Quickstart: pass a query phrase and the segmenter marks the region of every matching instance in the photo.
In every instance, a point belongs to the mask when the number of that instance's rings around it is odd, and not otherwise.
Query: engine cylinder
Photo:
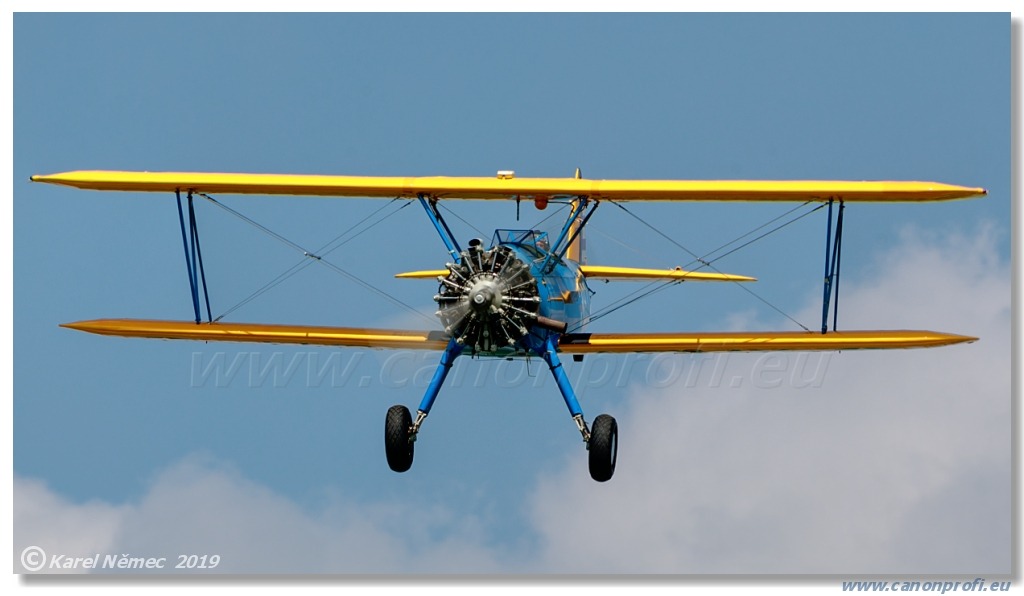
[[[435,299],[440,307],[437,313],[449,335],[477,352],[488,352],[504,347],[513,347],[537,321],[540,303],[537,281],[531,275],[529,266],[516,256],[511,248],[500,245],[485,251],[478,242],[462,252],[458,264],[448,264],[449,275],[439,278],[440,290]]]

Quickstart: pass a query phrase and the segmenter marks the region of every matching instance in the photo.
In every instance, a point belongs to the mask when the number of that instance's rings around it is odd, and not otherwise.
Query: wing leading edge
[[[977,340],[973,337],[927,331],[887,330],[883,331],[851,331],[822,334],[809,332],[731,332],[607,334],[587,334],[573,333],[561,335],[558,351],[567,353],[681,352],[754,351],[831,351],[855,349],[886,349],[935,347]],[[97,334],[128,337],[215,341],[321,345],[378,348],[443,350],[449,339],[441,332],[314,326],[275,325],[234,323],[196,323],[188,321],[139,320],[135,319],[101,319],[64,324],[68,328]]]
[[[32,181],[93,190],[151,192],[189,191],[214,194],[304,195],[312,196],[412,198],[422,195],[445,199],[497,199],[570,196],[586,196],[596,200],[631,201],[825,201],[829,199],[872,202],[933,201],[967,198],[986,194],[985,189],[932,182],[896,181],[617,180],[602,180],[567,178],[406,177],[384,177],[223,173],[98,171],[72,171],[56,174],[31,176]]]

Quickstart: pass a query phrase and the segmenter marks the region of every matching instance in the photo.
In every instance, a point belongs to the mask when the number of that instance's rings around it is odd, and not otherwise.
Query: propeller
[[[439,305],[438,314],[447,333],[459,343],[479,352],[492,351],[501,347],[514,347],[517,341],[528,333],[530,328],[537,323],[540,301],[537,283],[528,266],[509,247],[500,245],[484,250],[480,239],[474,239],[460,255],[460,263],[447,263],[448,276],[439,276],[440,288],[434,299]]]

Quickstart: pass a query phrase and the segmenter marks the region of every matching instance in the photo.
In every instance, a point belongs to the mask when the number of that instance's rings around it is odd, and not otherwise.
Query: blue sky
[[[781,477],[795,486],[819,486],[813,468],[787,467],[789,447],[763,435],[765,419],[785,430],[788,411],[827,438],[838,415],[887,421],[871,445],[900,450],[899,420],[917,416],[940,428],[978,412],[977,428],[995,432],[969,459],[946,460],[926,442],[878,468],[872,460],[835,452],[832,472],[868,479],[928,468],[981,469],[981,494],[945,494],[953,479],[920,482],[921,498],[849,514],[849,520],[918,514],[920,524],[986,508],[977,532],[1008,525],[1009,428],[998,416],[1009,411],[1008,339],[983,335],[1008,320],[1010,31],[1007,15],[18,15],[14,18],[14,448],[16,546],[43,533],[62,549],[72,541],[44,515],[18,518],[19,494],[81,517],[118,520],[102,548],[171,549],[146,532],[157,520],[182,528],[223,526],[223,535],[236,533],[247,517],[205,523],[195,510],[169,511],[154,504],[193,482],[211,502],[320,529],[288,538],[334,548],[404,544],[393,560],[418,571],[432,570],[430,553],[453,553],[440,567],[452,571],[589,571],[577,560],[537,557],[579,527],[551,536],[541,520],[573,518],[551,504],[564,502],[640,529],[659,507],[636,496],[664,493],[667,508],[683,507],[695,488],[674,482],[689,475],[731,495],[721,478],[747,477],[744,488],[769,495]],[[437,357],[378,352],[100,338],[59,328],[57,323],[103,317],[189,319],[191,308],[172,196],[77,191],[28,183],[29,175],[80,169],[175,170],[374,175],[489,175],[507,168],[522,176],[571,176],[576,166],[591,178],[908,179],[985,186],[986,199],[933,205],[857,206],[847,211],[840,326],[925,328],[984,337],[970,347],[832,359],[820,393],[754,392],[746,376],[734,387],[701,387],[695,403],[681,387],[644,387],[652,362],[637,359],[621,382],[587,382],[626,365],[610,357],[572,366],[588,419],[607,411],[625,421],[619,472],[609,485],[587,484],[584,448],[553,384],[539,365],[462,362],[462,383],[444,389],[421,435],[412,472],[398,476],[386,468],[379,428],[388,405],[419,403],[423,382],[401,382]],[[234,321],[422,328],[426,323],[322,267],[313,266],[230,315]],[[756,276],[758,294],[812,328],[820,292],[824,222],[819,212],[716,264],[725,271]],[[334,262],[430,314],[432,283],[392,279],[394,272],[442,266],[446,253],[418,206],[411,205],[335,253]],[[214,314],[220,314],[299,260],[294,252],[206,202],[197,205]],[[733,286],[685,284],[601,320],[592,330],[719,329],[747,326],[793,330],[792,324]],[[370,199],[223,197],[224,202],[302,245],[316,248],[384,204]],[[696,252],[704,253],[789,209],[768,205],[637,205],[631,209]],[[660,568],[622,554],[612,571],[868,572],[891,569],[867,555],[870,539],[832,557],[780,560],[756,556],[777,550],[767,541],[734,560],[667,559]],[[589,238],[591,263],[660,267],[687,264],[690,257],[608,205],[596,213]],[[674,455],[668,488],[654,475],[623,472],[665,451],[645,434],[709,429],[722,420],[766,460],[755,470],[711,436]],[[924,388],[961,386],[923,372],[944,358],[986,366],[986,407],[932,410]],[[402,571],[375,560],[311,564],[224,543],[232,571]],[[894,571],[977,569],[968,552],[900,557],[920,550],[909,529],[884,537],[904,546],[891,559]],[[548,215],[525,205],[518,224],[513,206],[466,202],[450,208],[483,231],[531,224]],[[709,535],[771,536],[772,523],[739,507],[699,518]],[[262,369],[269,362],[293,363],[300,372],[277,383],[242,372],[220,386],[202,373],[216,358]],[[833,396],[864,375],[879,378],[877,390],[922,389],[860,404]],[[351,371],[338,385],[311,383],[302,372],[311,360]],[[635,288],[600,284],[595,309]],[[997,572],[1008,559],[1008,542],[983,550]],[[813,537],[827,520],[778,520]],[[663,362],[696,371],[695,361],[679,356]],[[203,547],[184,530],[175,546]],[[665,416],[706,415],[666,427]],[[453,218],[460,239],[478,234]],[[667,541],[668,552],[690,553],[687,544]],[[365,533],[338,519],[366,519]],[[746,372],[759,361],[734,361]]]

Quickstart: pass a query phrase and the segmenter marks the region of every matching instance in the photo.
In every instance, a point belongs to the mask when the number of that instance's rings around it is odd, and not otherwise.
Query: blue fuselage
[[[516,239],[501,235],[506,230],[497,230],[492,247],[500,244],[511,249],[520,260],[530,266],[530,273],[536,281],[540,301],[538,314],[546,318],[566,323],[569,330],[577,331],[590,312],[590,292],[585,280],[579,269],[579,263],[571,260],[554,258],[545,249],[546,234],[534,231],[526,233],[520,232]],[[522,352],[537,352],[543,350],[548,337],[556,332],[535,324],[521,341],[521,350],[516,351],[501,349],[491,353],[500,356],[528,355]]]

